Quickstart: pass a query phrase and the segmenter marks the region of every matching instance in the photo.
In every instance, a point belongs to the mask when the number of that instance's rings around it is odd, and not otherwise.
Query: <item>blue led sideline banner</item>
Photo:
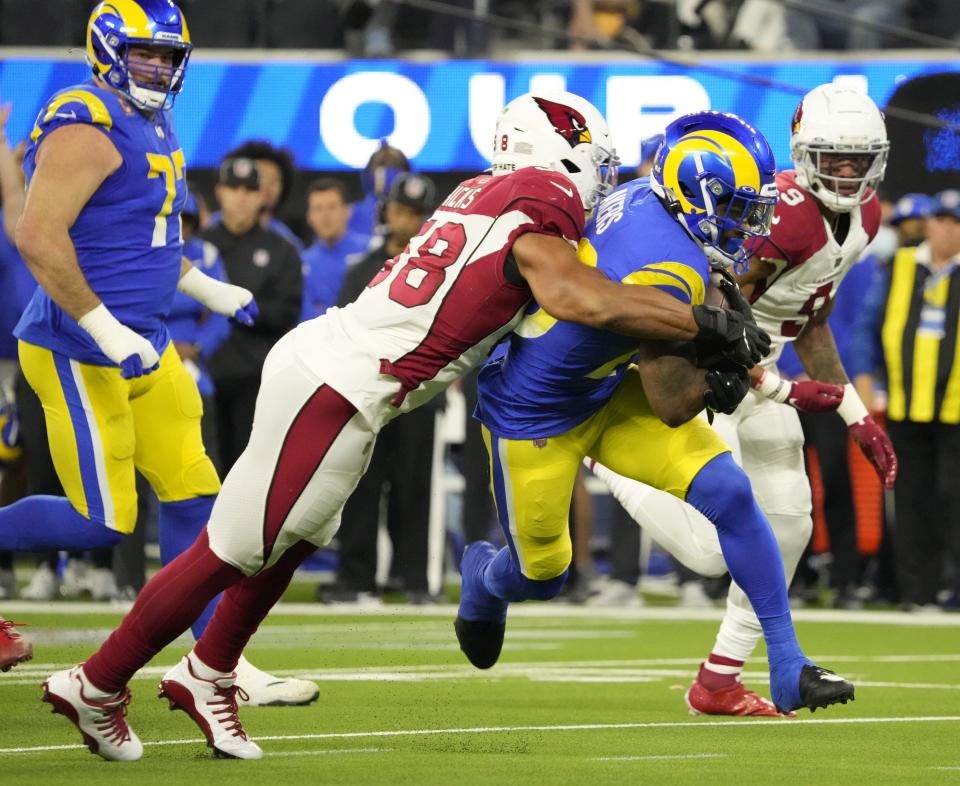
[[[613,63],[444,61],[421,63],[398,61],[356,61],[316,62],[289,60],[257,63],[194,59],[175,111],[177,131],[190,167],[215,167],[226,150],[249,138],[265,138],[292,150],[300,167],[323,171],[361,168],[382,136],[411,156],[416,167],[422,171],[475,170],[486,168],[493,137],[493,120],[504,102],[530,89],[565,88],[588,98],[608,116],[618,152],[627,164],[636,163],[641,138],[656,133],[678,114],[709,108],[737,113],[759,128],[769,139],[780,167],[789,166],[789,120],[798,101],[797,94],[737,79],[713,69],[768,79],[805,90],[840,77],[858,82],[882,107],[900,83],[918,75],[960,70],[958,60],[783,61],[774,63],[724,59],[706,61],[707,69],[694,69],[659,63],[617,61]],[[0,49],[0,101],[15,104],[7,135],[15,140],[28,135],[41,102],[55,90],[87,78],[84,64],[65,60],[4,58]]]

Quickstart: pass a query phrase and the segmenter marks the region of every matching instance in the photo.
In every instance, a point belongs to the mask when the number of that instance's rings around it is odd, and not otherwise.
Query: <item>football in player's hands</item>
[[[724,290],[719,285],[714,283],[711,276],[711,282],[708,286],[705,291],[703,303],[706,305],[725,309],[730,308],[730,302]]]

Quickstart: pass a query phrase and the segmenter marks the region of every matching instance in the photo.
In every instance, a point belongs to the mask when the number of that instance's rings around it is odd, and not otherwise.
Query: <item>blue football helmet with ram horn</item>
[[[759,132],[735,115],[714,111],[704,111],[681,117],[669,124],[655,159],[650,179],[651,187],[677,219],[695,239],[701,243],[712,264],[726,267],[733,264],[738,272],[744,269],[749,255],[743,244],[749,238],[769,235],[778,195],[775,179],[775,160],[767,142]]]
[[[94,74],[110,86],[122,93],[141,109],[158,110],[170,108],[182,87],[192,46],[186,21],[180,9],[170,0],[103,0],[92,10],[87,26],[86,55]],[[136,46],[169,49],[172,54],[172,65],[137,66],[135,74],[130,71],[129,50]]]

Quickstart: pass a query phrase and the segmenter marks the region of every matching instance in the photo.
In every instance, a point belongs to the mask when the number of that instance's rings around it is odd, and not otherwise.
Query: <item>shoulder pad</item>
[[[55,95],[40,112],[30,138],[34,143],[44,133],[62,125],[81,123],[100,126],[108,131],[113,127],[113,119],[103,97],[85,85],[70,88]]]

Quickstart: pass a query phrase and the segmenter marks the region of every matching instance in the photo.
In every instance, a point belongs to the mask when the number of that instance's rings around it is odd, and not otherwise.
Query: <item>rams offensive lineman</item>
[[[767,643],[773,695],[782,708],[821,707],[853,698],[853,685],[816,666],[804,656],[794,634],[781,562],[771,527],[756,504],[746,475],[733,461],[729,449],[704,420],[693,417],[705,407],[732,413],[748,390],[747,373],[690,353],[693,348],[650,342],[641,345],[636,369],[629,366],[638,353],[638,341],[588,326],[559,321],[537,304],[510,338],[506,351],[487,363],[480,375],[476,417],[483,423],[498,517],[508,545],[499,550],[482,540],[468,546],[461,566],[463,586],[455,629],[462,649],[474,665],[488,669],[499,657],[509,601],[554,598],[563,586],[572,555],[567,518],[574,479],[585,456],[686,501],[715,524],[727,563],[755,605]],[[668,126],[650,178],[635,181],[605,198],[579,247],[582,262],[625,284],[659,289],[688,304],[702,304],[712,262],[746,259],[740,247],[747,237],[767,235],[777,199],[773,156],[763,137],[735,115],[705,111],[680,118]],[[737,297],[736,284],[727,283],[728,297]]]
[[[220,483],[201,439],[201,401],[196,385],[175,350],[165,321],[178,290],[215,311],[251,325],[257,311],[250,292],[209,277],[183,257],[179,214],[186,198],[185,160],[174,131],[171,108],[182,87],[192,47],[186,21],[172,0],[110,0],[94,7],[87,26],[87,58],[94,74],[89,81],[60,90],[41,108],[23,161],[29,189],[16,234],[17,245],[39,285],[15,330],[23,372],[43,403],[52,457],[67,497],[33,496],[0,510],[0,548],[13,550],[88,549],[114,545],[134,529],[137,513],[135,470],[145,475],[159,497],[161,539],[183,550],[192,543],[209,518]],[[312,683],[280,681],[249,666],[245,681],[255,701],[297,703],[312,700],[319,693]],[[199,636],[213,609],[194,628]],[[282,690],[294,686],[293,702]]]

